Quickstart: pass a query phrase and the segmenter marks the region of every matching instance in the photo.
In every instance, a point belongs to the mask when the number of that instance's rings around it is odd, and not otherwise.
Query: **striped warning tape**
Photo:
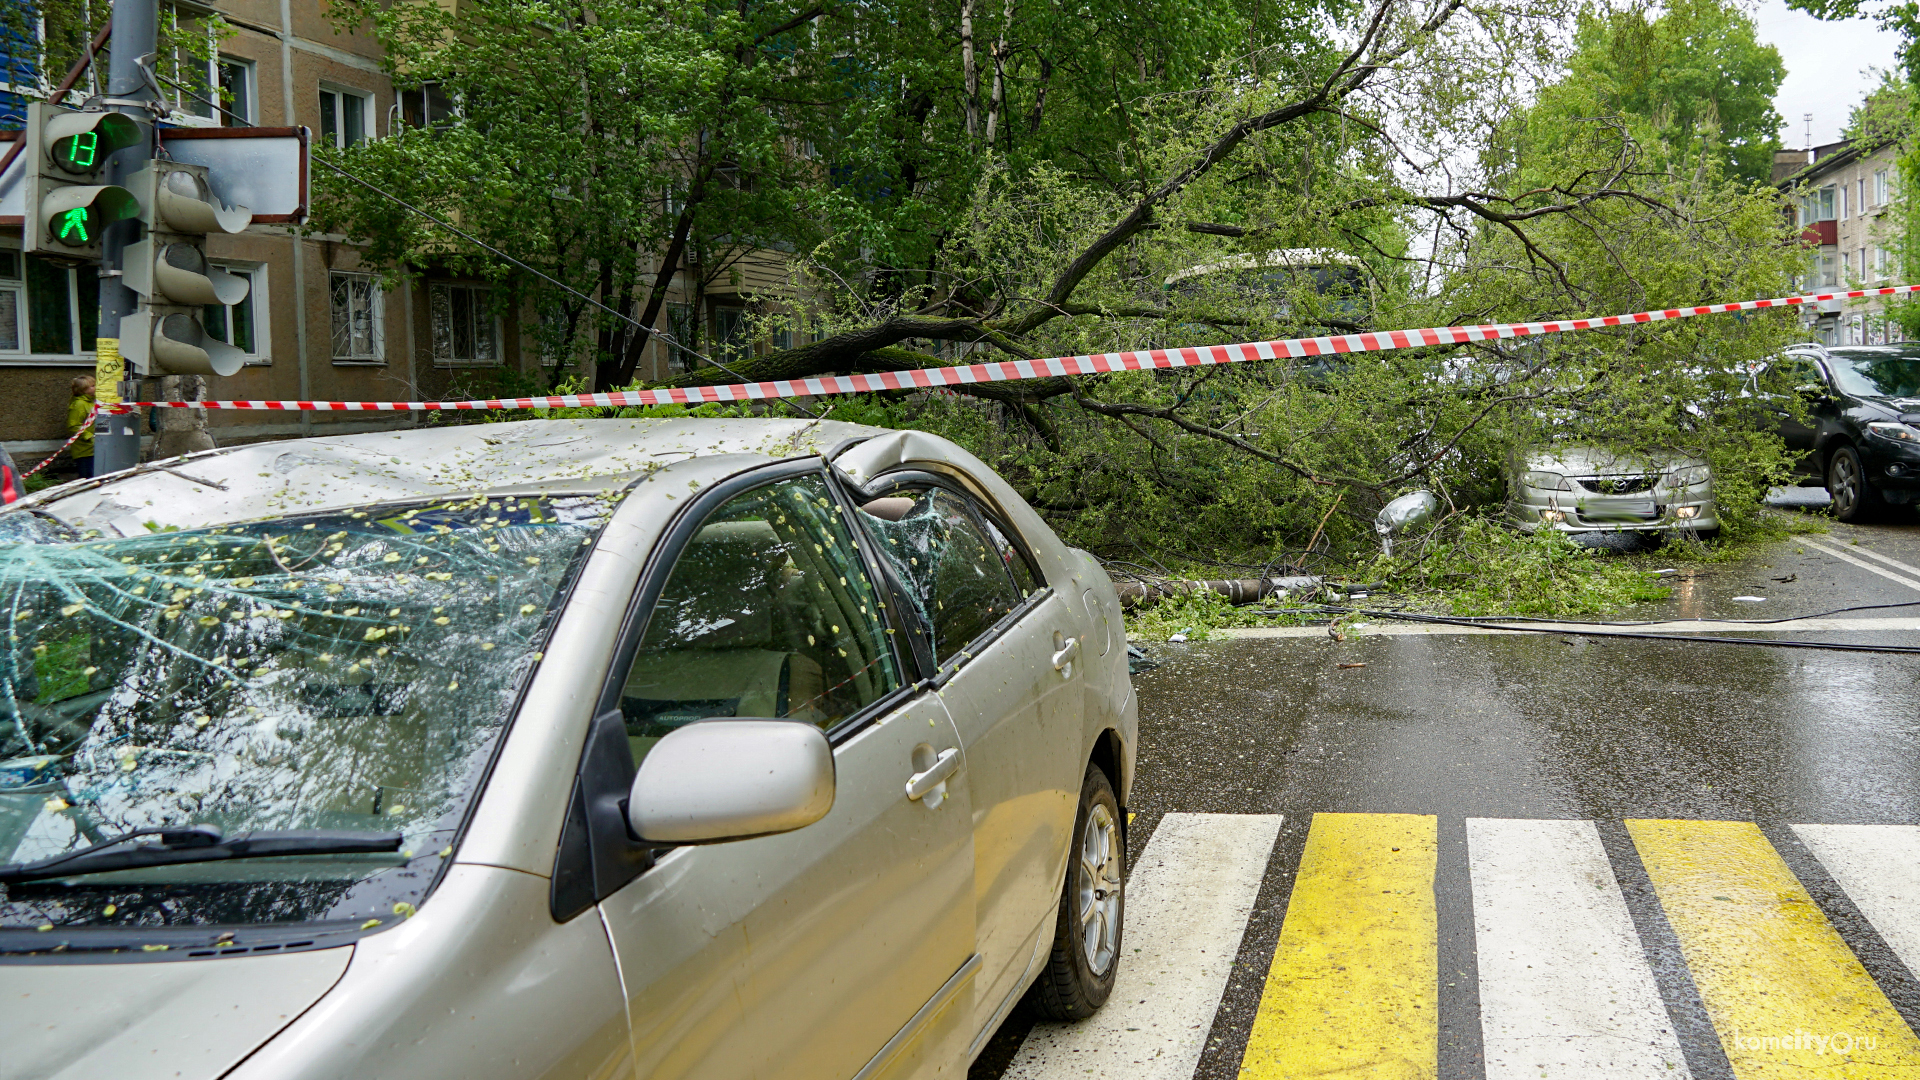
[[[1433,328],[1011,361],[832,377],[548,396],[457,401],[318,401],[250,400],[126,402],[113,411],[125,411],[137,407],[309,411],[472,411],[545,408],[683,405],[935,388],[966,384],[1370,352],[1456,344],[1650,323],[1703,315],[1795,306],[1820,302],[1920,292],[1920,285],[1895,286],[1639,312],[1600,318]]]
[[[95,416],[112,407],[96,404],[82,423],[62,446],[46,456],[32,468],[25,471],[20,476],[21,482],[43,470],[90,430]]]

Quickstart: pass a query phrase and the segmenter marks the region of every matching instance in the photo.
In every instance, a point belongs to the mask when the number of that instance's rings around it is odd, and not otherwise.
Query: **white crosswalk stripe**
[[[1888,825],[1797,825],[1792,828],[1909,970],[1920,975],[1920,826]]]
[[[1541,1077],[1642,1078],[1690,1076],[1655,981],[1593,821],[1467,819],[1487,1078],[1495,1080]]]
[[[1099,1080],[1188,1080],[1196,1068],[1283,820],[1280,815],[1173,814],[1163,816],[1127,884],[1122,965],[1107,1005],[1083,1024],[1036,1024],[1004,1076],[1011,1080],[1071,1077]]]

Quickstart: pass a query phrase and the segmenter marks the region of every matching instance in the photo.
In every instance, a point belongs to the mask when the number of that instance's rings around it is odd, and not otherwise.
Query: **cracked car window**
[[[960,496],[940,487],[898,490],[887,502],[911,499],[911,504],[893,520],[870,513],[859,515],[878,548],[891,563],[917,611],[932,632],[935,661],[944,664],[1020,604],[1025,593],[1014,584],[999,541],[988,539]],[[1010,543],[1005,545],[1006,554],[1015,554]]]
[[[0,656],[0,863],[54,857],[136,828],[213,824],[229,837],[253,831],[303,829],[399,831],[403,849],[395,854],[285,857],[165,866],[0,885],[0,926],[144,926],[337,920],[356,927],[402,917],[421,901],[445,858],[522,683],[537,662],[559,597],[608,510],[602,498],[473,497],[115,539],[81,537],[34,525],[0,540],[0,614],[9,628]]]
[[[828,729],[901,685],[898,663],[881,614],[877,590],[864,568],[838,505],[818,477],[804,477],[767,486],[732,499],[706,520],[681,552],[653,610],[641,646],[622,689],[621,704],[636,765],[659,739],[681,725],[709,717],[767,717],[803,719]]]

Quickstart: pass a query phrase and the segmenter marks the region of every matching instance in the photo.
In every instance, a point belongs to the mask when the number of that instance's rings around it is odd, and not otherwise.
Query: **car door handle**
[[[921,800],[947,779],[957,770],[960,761],[958,748],[950,748],[941,752],[935,762],[925,770],[911,775],[905,786],[906,795],[911,800]]]
[[[1077,657],[1080,647],[1080,642],[1078,638],[1068,638],[1058,650],[1053,653],[1052,660],[1053,665],[1056,670],[1065,670]]]

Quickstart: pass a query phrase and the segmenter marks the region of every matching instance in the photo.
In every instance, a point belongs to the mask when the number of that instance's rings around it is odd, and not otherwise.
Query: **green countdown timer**
[[[99,146],[98,133],[89,131],[65,138],[55,144],[55,159],[61,167],[73,172],[91,172],[96,169]]]

